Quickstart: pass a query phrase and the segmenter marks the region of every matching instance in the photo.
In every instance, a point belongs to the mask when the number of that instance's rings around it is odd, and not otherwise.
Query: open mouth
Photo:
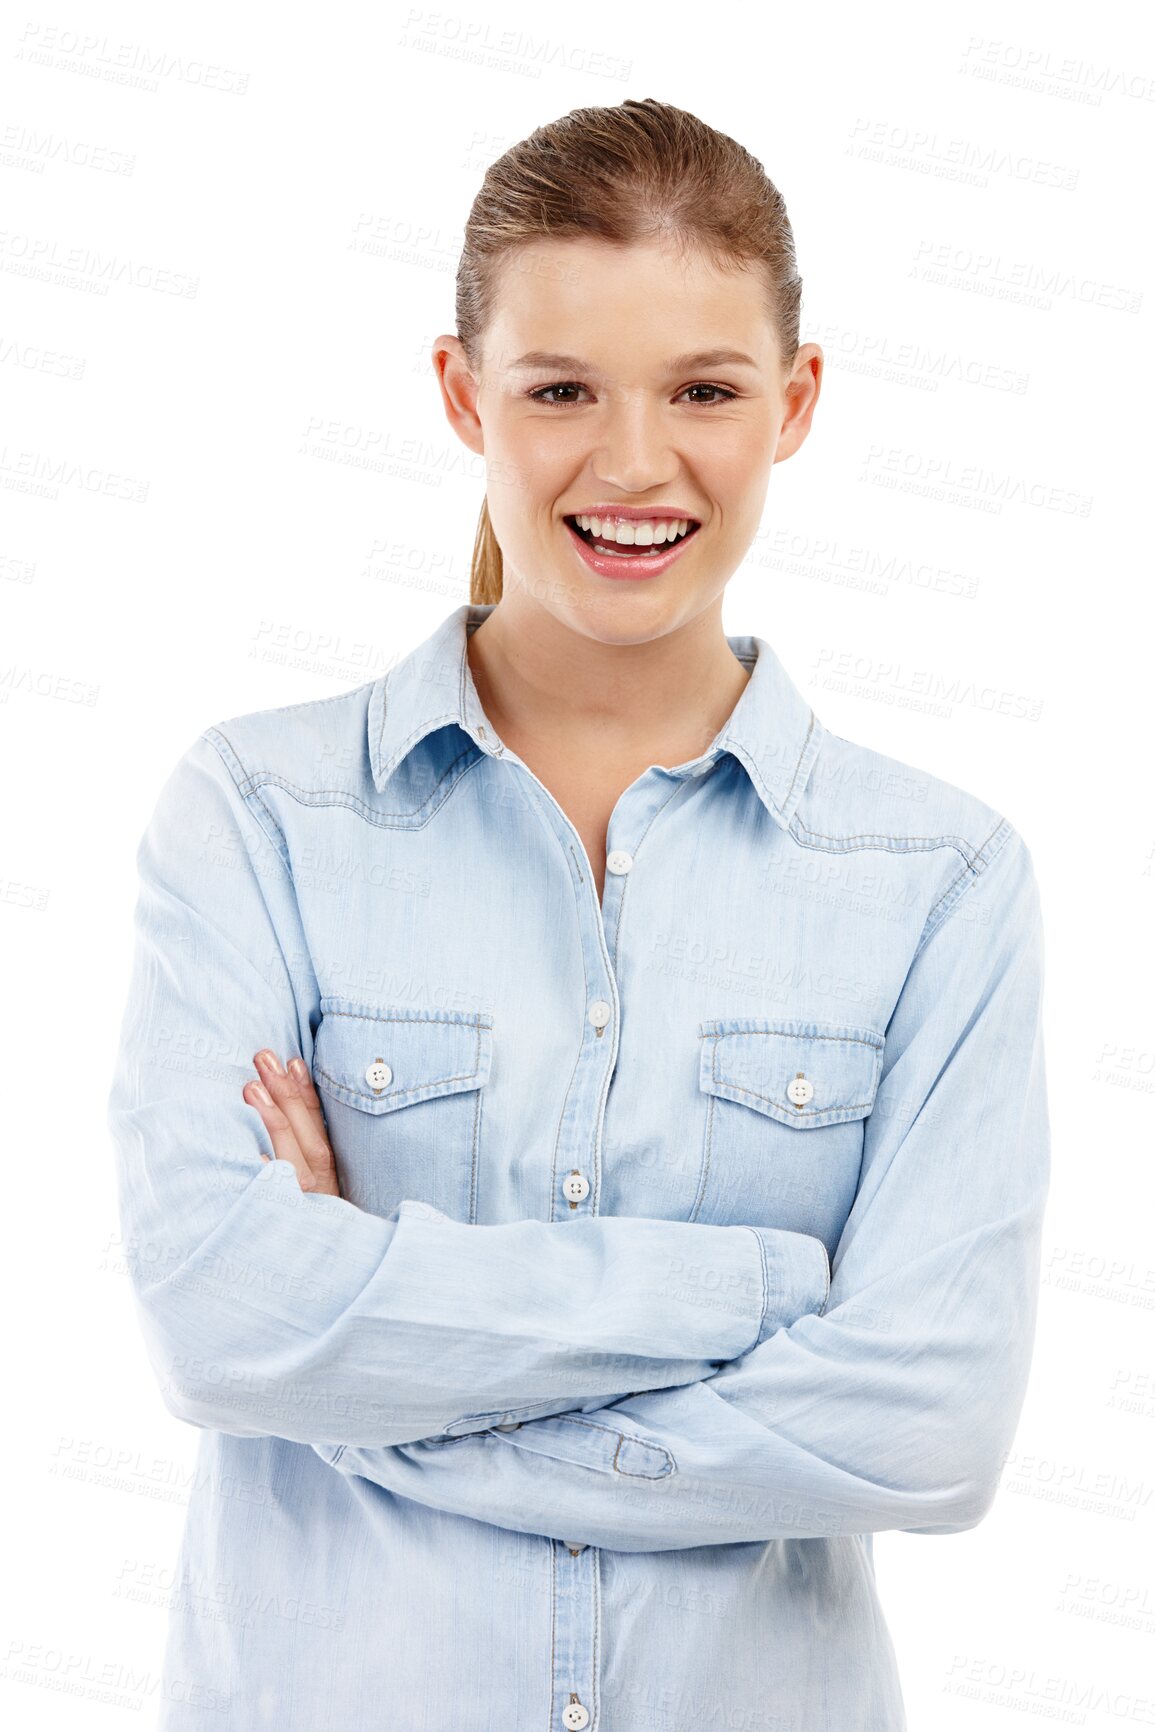
[[[563,520],[574,535],[598,553],[625,558],[654,557],[659,556],[688,541],[700,529],[700,524],[692,520],[688,520],[686,531],[671,538],[646,543],[628,544],[595,536],[592,530],[580,527],[575,516],[566,516]]]

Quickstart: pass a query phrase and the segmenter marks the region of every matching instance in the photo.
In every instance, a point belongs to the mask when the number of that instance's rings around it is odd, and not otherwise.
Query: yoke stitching
[[[970,866],[979,853],[963,838],[947,834],[935,837],[894,835],[890,833],[854,833],[843,837],[810,830],[797,816],[791,822],[791,832],[799,845],[816,847],[823,851],[837,851],[836,848],[822,849],[820,844],[827,843],[849,847],[856,844],[864,849],[873,846],[898,851],[929,851],[943,847],[954,848]]]
[[[439,805],[452,791],[451,787],[440,793],[451,776],[455,785],[475,764],[482,761],[482,755],[474,758],[459,771],[457,767],[470,758],[472,747],[468,747],[448,765],[424,804],[408,813],[377,813],[355,794],[337,789],[305,789],[274,772],[264,771],[246,775],[244,785],[238,784],[242,797],[258,799],[257,787],[272,785],[280,788],[300,804],[313,807],[342,806],[355,812],[367,822],[383,828],[402,827],[425,812],[426,823]]]

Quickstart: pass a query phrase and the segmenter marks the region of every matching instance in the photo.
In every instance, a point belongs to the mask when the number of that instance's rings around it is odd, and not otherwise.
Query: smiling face
[[[584,239],[534,243],[506,259],[476,381],[455,338],[440,338],[435,353],[448,415],[460,436],[486,459],[488,511],[503,554],[503,606],[543,608],[577,632],[608,643],[644,642],[676,629],[715,607],[758,530],[772,465],[793,453],[805,438],[820,386],[822,351],[808,343],[785,370],[759,272],[720,271],[697,252],[684,259],[658,242],[619,248]],[[645,556],[620,550],[646,544]]]

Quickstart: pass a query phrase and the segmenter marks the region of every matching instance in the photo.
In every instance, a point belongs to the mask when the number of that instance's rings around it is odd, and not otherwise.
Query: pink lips
[[[567,537],[587,567],[600,576],[636,580],[655,576],[672,566],[698,531],[694,530],[652,555],[598,555],[590,543],[583,539],[567,521],[563,520]]]

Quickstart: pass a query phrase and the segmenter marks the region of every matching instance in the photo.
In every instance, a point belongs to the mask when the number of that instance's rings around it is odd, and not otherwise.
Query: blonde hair
[[[765,272],[768,313],[776,328],[784,366],[791,369],[799,346],[801,280],[797,272],[794,241],[783,199],[757,159],[734,140],[683,110],[648,97],[611,107],[579,108],[538,129],[501,155],[488,169],[467,220],[456,282],[456,330],[472,371],[479,372],[483,340],[498,292],[498,266],[516,249],[533,241],[587,238],[622,247],[660,237],[675,240],[684,253],[698,246],[718,269],[759,267]],[[502,555],[483,499],[472,557],[469,601],[487,604],[501,600],[503,576]]]

